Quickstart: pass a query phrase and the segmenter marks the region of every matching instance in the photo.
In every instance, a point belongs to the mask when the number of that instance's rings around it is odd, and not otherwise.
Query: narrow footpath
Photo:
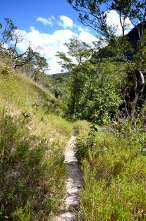
[[[64,204],[65,209],[63,213],[59,216],[54,218],[53,220],[56,221],[78,221],[78,216],[79,198],[79,194],[82,184],[82,175],[79,167],[77,158],[75,156],[75,146],[76,136],[76,132],[74,132],[73,136],[72,136],[67,145],[64,153],[65,160],[67,171],[67,179],[66,183],[67,195],[65,201],[65,206]]]

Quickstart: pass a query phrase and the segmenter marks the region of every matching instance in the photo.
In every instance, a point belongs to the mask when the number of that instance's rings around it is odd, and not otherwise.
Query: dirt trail
[[[66,181],[67,196],[65,202],[65,206],[64,204],[65,209],[63,213],[59,216],[54,218],[53,220],[56,221],[78,221],[78,215],[79,197],[79,193],[81,188],[82,182],[82,177],[80,169],[78,163],[77,159],[75,156],[75,150],[74,152],[75,147],[76,133],[74,132],[73,136],[72,136],[67,145],[64,153],[66,166],[67,170],[67,183]]]

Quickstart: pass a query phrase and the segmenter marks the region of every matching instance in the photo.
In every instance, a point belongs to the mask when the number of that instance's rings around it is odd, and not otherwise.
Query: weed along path
[[[64,153],[66,166],[67,170],[67,179],[66,184],[67,194],[64,207],[65,207],[64,212],[59,216],[54,218],[53,220],[56,221],[78,221],[78,216],[79,198],[79,194],[82,184],[82,177],[81,172],[79,167],[77,158],[75,156],[75,150],[76,132],[74,132],[73,136],[72,136],[67,145]]]

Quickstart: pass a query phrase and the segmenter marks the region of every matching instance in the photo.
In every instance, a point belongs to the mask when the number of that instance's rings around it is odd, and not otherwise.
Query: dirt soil
[[[54,217],[53,221],[77,221],[79,220],[78,217],[79,199],[79,194],[82,184],[82,176],[78,162],[77,158],[75,156],[75,148],[76,132],[74,132],[73,136],[72,136],[67,145],[64,154],[67,171],[67,173],[66,190],[67,194],[64,205],[63,207],[65,208],[61,215],[57,216],[59,217]]]

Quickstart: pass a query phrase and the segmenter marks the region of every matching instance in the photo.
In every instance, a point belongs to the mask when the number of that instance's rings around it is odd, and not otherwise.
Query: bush
[[[0,197],[1,211],[0,216],[0,220],[4,220],[7,218],[10,220],[43,220],[50,215],[49,214],[58,209],[59,206],[62,201],[62,197],[64,186],[64,181],[61,179],[65,171],[65,166],[63,156],[56,146],[55,142],[50,143],[47,139],[34,135],[30,129],[30,121],[24,120],[25,116],[22,115],[19,117],[3,109],[0,113],[0,169],[0,177],[1,175],[0,184],[1,188]]]
[[[87,140],[89,136],[80,137],[80,140],[76,142],[80,147],[81,151],[79,159],[82,165],[84,184],[80,194],[81,201],[80,208],[80,220],[96,220],[100,221],[105,220],[105,221],[122,220],[126,221],[131,220],[146,220],[146,204],[145,200],[146,196],[146,187],[145,185],[146,169],[145,165],[146,161],[145,155],[142,150],[143,149],[140,136],[139,138],[140,133],[142,135],[139,130],[138,124],[134,126],[126,122],[125,127],[121,133],[113,134],[106,131],[106,129],[99,129],[94,141],[94,145],[86,151],[87,147]]]
[[[4,67],[3,69],[2,67],[1,74],[5,76],[6,76],[10,74],[10,68],[6,67]]]

